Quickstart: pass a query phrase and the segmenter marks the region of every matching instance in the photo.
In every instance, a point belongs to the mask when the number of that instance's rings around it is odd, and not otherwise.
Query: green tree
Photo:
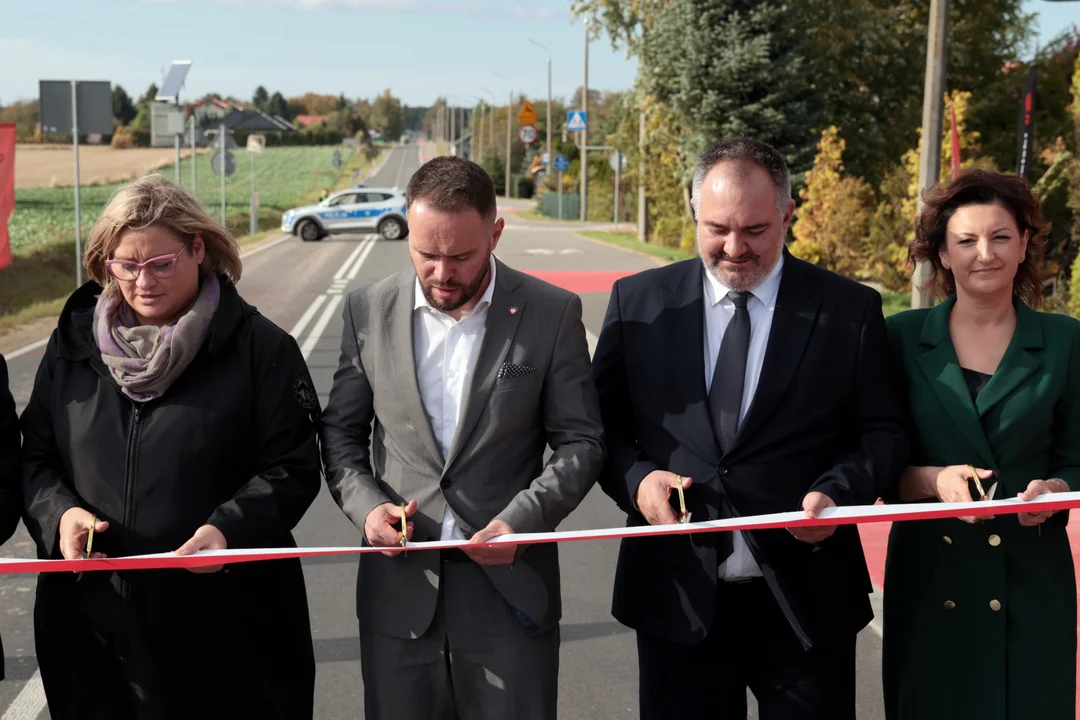
[[[796,211],[792,229],[795,240],[790,247],[792,254],[849,277],[867,279],[864,247],[871,215],[872,193],[870,186],[861,178],[844,177],[843,155],[846,145],[844,139],[840,137],[836,126],[831,126],[822,133],[812,170],[808,173],[805,187],[800,191],[801,204]]]
[[[371,119],[371,125],[379,129],[384,140],[392,142],[399,140],[404,129],[404,116],[401,101],[392,95],[391,90],[387,89],[375,100],[372,110]]]
[[[113,88],[112,99],[113,115],[116,121],[122,126],[128,125],[135,117],[138,111],[130,97],[119,84]]]
[[[267,101],[264,109],[268,114],[286,117],[289,111],[288,103],[280,92],[274,92]]]
[[[156,84],[152,83],[143,95],[138,101],[137,105],[140,110],[147,107],[154,102],[159,90],[158,86]]]
[[[252,99],[252,104],[256,109],[265,110],[269,100],[269,94],[267,90],[264,86],[260,85],[255,90]]]

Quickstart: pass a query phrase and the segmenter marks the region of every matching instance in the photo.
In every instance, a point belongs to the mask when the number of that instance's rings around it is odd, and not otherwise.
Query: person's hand
[[[466,547],[461,548],[473,561],[481,565],[497,565],[510,564],[514,562],[518,545],[509,543],[500,543],[488,546]],[[488,526],[475,533],[469,540],[470,544],[490,542],[494,538],[502,535],[513,534],[513,530],[509,524],[500,520],[492,520]]]
[[[85,551],[91,526],[93,526],[95,534],[106,531],[109,526],[109,522],[100,520],[95,523],[93,514],[84,509],[77,507],[72,507],[62,515],[59,527],[59,537],[61,554],[65,560],[82,559]],[[106,558],[106,554],[99,552],[91,552],[90,559]]]
[[[971,495],[969,483],[971,479],[971,468],[967,465],[952,465],[941,469],[937,474],[933,490],[937,498],[943,502],[971,502],[975,499]],[[990,515],[966,516],[957,519],[972,524],[995,516]],[[986,481],[994,475],[993,470],[975,468],[981,482]]]
[[[182,556],[192,555],[198,552],[206,550],[222,550],[227,549],[227,541],[219,529],[211,525],[204,525],[197,529],[193,536],[179,548],[175,551],[175,555]],[[186,568],[191,572],[201,574],[219,572],[224,565],[213,565],[213,566]]]
[[[680,481],[684,490],[690,487],[692,483],[691,478],[679,476],[668,471],[656,470],[646,475],[639,485],[635,494],[634,501],[639,511],[650,525],[659,525],[676,524],[680,522],[678,515],[670,503],[671,493],[676,490]]]
[[[1038,479],[1030,482],[1025,491],[1018,493],[1018,497],[1026,503],[1044,494],[1068,491],[1068,485],[1063,480],[1057,479],[1044,480]],[[1020,524],[1029,527],[1039,525],[1054,514],[1054,511],[1045,511],[1041,512],[1019,513],[1018,518]]]
[[[364,524],[364,534],[369,544],[375,547],[395,547],[398,549],[383,551],[383,555],[393,557],[403,552],[401,546],[401,507],[392,503],[383,503],[369,512]],[[406,518],[412,517],[417,511],[418,506],[416,500],[412,500],[406,505],[405,512]],[[414,529],[413,522],[406,522],[406,540],[411,540]]]
[[[814,526],[789,528],[789,532],[797,539],[805,543],[814,544],[822,542],[833,534],[837,528],[835,524],[828,526]],[[822,510],[829,507],[836,507],[835,502],[828,496],[820,492],[815,491],[807,493],[803,500],[802,507],[807,518],[812,519],[818,517]]]

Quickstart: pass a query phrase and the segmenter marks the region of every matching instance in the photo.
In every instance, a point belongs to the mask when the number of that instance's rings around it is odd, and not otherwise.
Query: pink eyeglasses
[[[106,261],[106,265],[113,276],[119,280],[126,281],[136,280],[143,269],[148,270],[153,277],[160,279],[165,279],[171,276],[175,270],[179,256],[185,251],[184,249],[174,254],[158,256],[139,263],[129,260],[110,259]]]

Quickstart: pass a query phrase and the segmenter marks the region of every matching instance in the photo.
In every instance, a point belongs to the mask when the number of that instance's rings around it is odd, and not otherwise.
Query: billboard
[[[80,134],[91,134],[112,135],[114,131],[113,127],[112,94],[111,83],[107,81],[77,81],[77,102],[78,128]],[[42,133],[70,134],[72,130],[72,82],[64,80],[58,81],[41,80],[39,84],[40,120]]]

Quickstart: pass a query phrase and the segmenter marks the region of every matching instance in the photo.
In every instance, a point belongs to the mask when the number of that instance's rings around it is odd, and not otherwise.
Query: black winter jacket
[[[112,557],[175,550],[205,523],[222,531],[230,548],[294,546],[291,531],[317,495],[321,482],[316,436],[319,402],[302,356],[293,338],[262,316],[223,277],[221,300],[200,353],[161,398],[141,404],[130,400],[108,374],[92,335],[93,310],[101,288],[90,282],[72,295],[48,344],[22,424],[24,439],[22,476],[28,527],[42,557],[59,558],[59,519],[70,507],[81,506],[111,524],[95,536],[93,548]],[[229,703],[244,716],[275,718],[311,717],[314,668],[303,576],[298,561],[267,561],[230,566],[211,576],[176,570],[89,573],[79,582],[68,572],[41,575],[35,612],[38,657],[53,718],[85,717],[102,695],[120,696],[122,704],[101,706],[102,716],[126,717],[133,702],[143,717],[228,717]],[[86,668],[96,660],[106,687],[129,687],[123,692],[84,691]]]

